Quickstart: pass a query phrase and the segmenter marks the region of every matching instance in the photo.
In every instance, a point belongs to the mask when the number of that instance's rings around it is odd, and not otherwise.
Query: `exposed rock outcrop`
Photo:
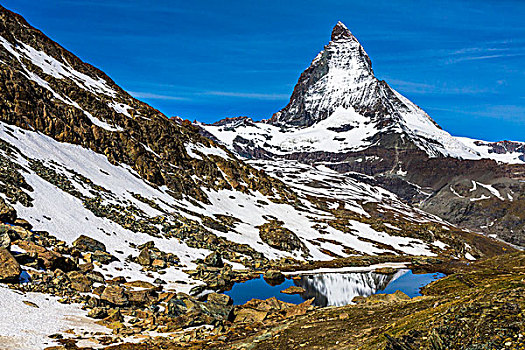
[[[20,267],[18,263],[8,250],[4,248],[0,248],[0,281],[17,281],[20,275],[21,271]]]

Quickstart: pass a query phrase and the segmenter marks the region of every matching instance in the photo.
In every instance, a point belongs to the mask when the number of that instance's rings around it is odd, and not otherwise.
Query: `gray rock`
[[[219,267],[219,268],[224,266],[221,255],[219,253],[215,252],[213,252],[204,259],[204,263],[208,266],[213,267]]]
[[[108,316],[107,311],[106,309],[98,307],[95,307],[88,312],[88,317],[94,318],[96,319],[100,319],[104,318]]]
[[[211,304],[222,305],[232,305],[233,301],[231,297],[225,294],[214,293],[210,293],[207,297],[207,302]]]
[[[125,292],[124,288],[117,285],[108,285],[104,290],[101,296],[101,300],[103,300],[113,305],[119,306],[123,306],[128,304],[128,298]]]
[[[8,230],[3,229],[3,227],[0,227],[0,248],[8,249],[9,250],[10,249],[11,239],[9,235]]]
[[[187,307],[183,300],[176,298],[172,298],[167,304],[167,312],[168,316],[173,317],[177,317],[183,314],[187,311]]]
[[[271,285],[277,285],[282,283],[285,279],[285,277],[280,271],[276,270],[268,270],[264,275],[264,279]]]
[[[152,261],[151,260],[150,252],[148,248],[149,247],[146,247],[142,249],[138,257],[137,258],[137,262],[141,265],[145,266],[149,266],[150,265]]]
[[[0,222],[10,223],[14,223],[15,219],[16,221],[17,215],[16,210],[10,205],[5,202],[3,198],[0,197]]]

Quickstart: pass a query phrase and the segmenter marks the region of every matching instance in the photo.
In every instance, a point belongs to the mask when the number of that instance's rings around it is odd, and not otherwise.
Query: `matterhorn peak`
[[[352,39],[356,40],[356,39],[349,29],[340,21],[339,20],[332,30],[331,39],[333,41],[344,39]]]
[[[367,109],[369,102],[377,100],[377,88],[378,82],[374,75],[370,59],[362,46],[357,39],[342,22],[338,22],[332,30],[331,40],[316,57],[300,77],[288,105],[272,117],[269,122],[274,124],[298,127],[308,127],[328,117],[339,107],[346,108],[353,107]]]
[[[274,114],[268,123],[287,129],[294,130],[311,127],[317,124],[317,129],[329,125],[332,129],[349,131],[344,135],[356,135],[352,142],[346,141],[345,145],[349,145],[357,139],[356,148],[364,145],[394,142],[391,140],[409,140],[432,156],[458,154],[467,157],[472,157],[477,155],[441,129],[437,125],[424,111],[390,87],[386,82],[378,80],[374,74],[370,58],[358,40],[342,22],[338,22],[332,30],[331,40],[316,57],[311,64],[301,75],[294,89],[289,103],[280,111]]]

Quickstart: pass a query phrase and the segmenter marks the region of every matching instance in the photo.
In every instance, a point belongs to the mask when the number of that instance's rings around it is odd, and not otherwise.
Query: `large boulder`
[[[114,261],[119,261],[119,259],[109,253],[106,252],[101,250],[97,250],[91,253],[87,253],[83,255],[84,260],[89,263],[98,262],[101,264],[105,265],[110,263]]]
[[[260,226],[259,227],[259,236],[263,242],[276,249],[287,252],[300,251],[307,255],[308,250],[305,245],[294,232],[282,226],[283,222],[275,220],[271,220],[271,221]]]
[[[204,260],[204,264],[211,267],[217,267],[222,268],[224,265],[222,258],[220,254],[216,252],[212,252],[210,255],[206,256]]]
[[[124,306],[128,304],[128,298],[123,287],[116,285],[110,285],[106,287],[101,295],[101,299],[113,305],[118,306]]]
[[[17,241],[17,243],[20,247],[26,251],[28,255],[38,261],[38,265],[48,270],[55,271],[53,270],[59,269],[65,272],[76,270],[77,268],[76,264],[68,257],[64,256],[57,252],[52,250],[49,250],[33,242],[27,241]]]
[[[126,292],[129,302],[133,305],[141,305],[146,304],[154,300],[155,291],[152,289],[133,289],[135,290],[130,290]]]
[[[143,248],[137,258],[137,262],[141,265],[145,266],[149,266],[150,265],[152,261],[148,247],[144,247],[146,248]]]
[[[212,317],[218,320],[226,320],[231,318],[233,309],[233,300],[228,296],[224,294],[212,293],[207,296],[207,302],[201,304],[201,308],[203,312]]]
[[[249,308],[243,308],[238,311],[237,312],[234,321],[236,323],[250,323],[261,322],[267,317],[268,313],[268,311],[260,310]]]
[[[27,240],[31,240],[31,235],[32,237],[33,233],[25,228],[20,226],[17,226],[16,223],[14,225],[8,224],[1,224],[0,222],[0,233],[7,233],[12,241],[14,241],[20,239]],[[15,221],[19,221],[18,219]]]
[[[280,293],[287,294],[301,294],[305,292],[305,289],[301,287],[297,286],[291,286],[285,289],[280,291]]]
[[[184,302],[184,301],[178,298],[172,298],[167,304],[167,315],[170,317],[178,317],[182,315],[186,312],[188,308]]]
[[[197,326],[205,324],[214,324],[217,322],[229,320],[232,318],[233,305],[230,297],[217,294],[208,297],[207,302],[203,302],[183,293],[179,293],[169,301],[167,307],[167,315],[172,318],[171,323],[176,328],[183,328]]]
[[[211,293],[207,295],[207,302],[211,304],[220,305],[233,305],[233,301],[231,297],[225,294],[213,293]]]
[[[5,202],[3,198],[0,197],[0,222],[10,223],[14,223],[15,219],[16,221],[17,215],[16,210],[10,205]]]
[[[12,223],[17,226],[22,228],[26,230],[30,230],[33,228],[32,224],[30,224],[27,220],[19,218],[18,218]]]
[[[12,241],[15,241],[19,239],[27,239],[32,233],[21,227],[8,224],[0,223],[0,246],[9,250],[10,245]]]
[[[78,271],[72,271],[67,274],[69,279],[71,283],[71,288],[77,291],[82,292],[90,292],[91,290],[92,283],[90,279],[80,272]]]
[[[273,286],[278,285],[284,282],[285,280],[285,276],[280,271],[276,270],[270,270],[266,271],[263,277],[265,281],[269,284]]]
[[[81,235],[71,244],[79,250],[85,252],[92,252],[99,251],[106,252],[106,248],[104,244],[90,237],[84,236],[86,235]]]
[[[0,281],[7,281],[5,282],[14,281],[18,281],[21,271],[20,265],[18,263],[8,250],[4,248],[0,248]]]
[[[11,238],[9,234],[9,232],[8,225],[1,225],[0,223],[0,248],[8,249],[9,251],[11,243]]]

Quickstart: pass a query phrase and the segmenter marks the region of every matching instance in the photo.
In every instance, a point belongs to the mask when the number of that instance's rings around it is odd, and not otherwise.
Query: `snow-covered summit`
[[[344,152],[357,151],[376,145],[392,148],[411,148],[416,147],[423,150],[431,157],[446,156],[467,159],[477,159],[481,156],[476,150],[457,140],[437,125],[423,110],[393,89],[385,82],[375,77],[370,58],[358,40],[343,23],[338,22],[332,30],[331,40],[314,59],[311,64],[301,75],[295,87],[289,103],[269,120],[263,123],[246,123],[235,120],[223,121],[205,129],[231,147],[236,136],[245,141],[276,154],[300,152]]]
[[[314,59],[309,67],[302,73],[291,97],[290,102],[285,108],[275,114],[269,122],[275,125],[283,125],[303,127],[310,126],[328,117],[339,106],[347,107],[352,106],[365,105],[376,96],[375,87],[377,82],[374,76],[370,59],[359,42],[340,21],[332,31],[331,41]]]

